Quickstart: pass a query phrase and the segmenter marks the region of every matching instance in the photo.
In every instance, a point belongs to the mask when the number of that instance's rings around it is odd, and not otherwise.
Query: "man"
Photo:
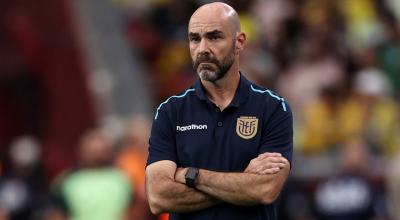
[[[154,214],[170,212],[170,219],[244,219],[248,220],[277,219],[275,201],[289,173],[293,142],[292,117],[290,109],[282,98],[269,91],[252,84],[239,72],[239,55],[244,46],[246,38],[241,30],[238,16],[234,9],[223,3],[211,3],[200,7],[191,17],[188,28],[190,51],[194,67],[200,78],[196,84],[181,94],[168,99],[157,108],[150,137],[149,156],[146,169],[146,185],[150,208]]]
[[[62,174],[56,180],[53,187],[54,204],[45,215],[44,219],[55,220],[102,220],[127,219],[130,217],[128,211],[129,206],[133,199],[131,185],[128,179],[122,171],[113,166],[111,162],[113,153],[112,142],[102,130],[96,128],[88,131],[82,137],[79,144],[79,169],[73,170],[67,173]]]

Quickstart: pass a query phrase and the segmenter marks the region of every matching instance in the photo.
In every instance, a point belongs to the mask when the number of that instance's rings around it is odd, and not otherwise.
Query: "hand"
[[[283,157],[280,153],[267,153],[269,152],[261,154],[259,156],[251,160],[244,172],[247,173],[251,173],[263,175],[268,174],[274,174],[278,173],[281,169],[285,167],[287,159]]]
[[[186,182],[185,177],[187,170],[187,168],[184,168],[180,167],[176,169],[175,176],[175,181],[180,183],[185,184]]]

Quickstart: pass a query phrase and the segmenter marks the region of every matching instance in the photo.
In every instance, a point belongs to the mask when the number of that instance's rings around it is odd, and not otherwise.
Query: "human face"
[[[189,45],[194,69],[202,80],[214,82],[224,77],[235,61],[236,56],[235,49],[236,42],[228,28],[226,26],[216,23],[211,23],[194,21],[189,24]]]

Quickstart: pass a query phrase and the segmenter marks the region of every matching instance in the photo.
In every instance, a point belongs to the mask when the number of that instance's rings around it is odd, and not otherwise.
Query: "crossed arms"
[[[204,209],[215,205],[221,202],[225,202],[243,206],[249,206],[259,204],[270,204],[277,198],[289,174],[290,166],[288,161],[278,153],[264,153],[253,159],[244,171],[235,173],[229,172],[218,172],[200,169],[198,178],[196,184],[196,189],[190,188],[185,185],[185,175],[188,168],[178,168],[174,162],[167,160],[160,161],[150,164],[146,169],[146,184],[147,194],[151,211],[155,214],[159,214],[165,212],[173,212],[180,213],[191,212]]]

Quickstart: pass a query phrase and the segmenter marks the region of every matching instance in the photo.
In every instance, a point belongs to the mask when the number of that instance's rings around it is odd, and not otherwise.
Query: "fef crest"
[[[244,139],[250,139],[254,137],[257,133],[258,125],[258,118],[254,117],[242,116],[238,118],[237,119],[236,132],[238,136],[239,136]]]

